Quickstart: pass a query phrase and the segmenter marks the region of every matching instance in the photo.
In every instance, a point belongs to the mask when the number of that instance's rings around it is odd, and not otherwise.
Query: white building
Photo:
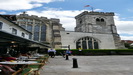
[[[30,35],[32,35],[32,33],[18,25],[2,15],[0,15],[0,54],[5,54],[9,52],[11,50],[17,51],[18,54],[21,50],[21,52],[28,51],[28,50],[29,47],[36,48],[34,47],[39,48],[47,48],[48,46],[46,45],[32,40]]]
[[[12,34],[17,36],[22,37],[26,39],[30,39],[31,32],[30,32],[19,26],[11,21],[8,21],[10,20],[3,18],[5,17],[0,16],[0,30],[4,32]]]

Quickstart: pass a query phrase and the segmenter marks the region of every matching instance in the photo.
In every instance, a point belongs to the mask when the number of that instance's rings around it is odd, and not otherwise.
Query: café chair
[[[32,68],[23,68],[21,69],[20,69],[12,74],[13,75],[33,75],[33,71]]]
[[[31,68],[35,75],[40,75],[40,74],[39,70],[43,68],[42,67],[46,64],[44,63],[37,63],[33,64],[28,64],[28,68]]]

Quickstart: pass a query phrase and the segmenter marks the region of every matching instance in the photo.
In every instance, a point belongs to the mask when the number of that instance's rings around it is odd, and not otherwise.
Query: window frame
[[[3,26],[3,22],[0,22],[0,28],[1,30]]]
[[[12,34],[18,35],[17,34],[17,29],[13,28],[12,29]]]

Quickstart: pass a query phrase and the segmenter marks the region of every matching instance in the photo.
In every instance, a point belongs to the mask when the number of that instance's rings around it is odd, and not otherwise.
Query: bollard
[[[77,59],[75,58],[73,58],[73,68],[78,68],[78,66]]]
[[[69,60],[68,54],[66,54],[66,60]]]

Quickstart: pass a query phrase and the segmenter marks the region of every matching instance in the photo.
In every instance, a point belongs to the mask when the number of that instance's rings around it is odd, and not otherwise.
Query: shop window
[[[25,37],[25,35],[26,34],[22,33],[22,37]]]
[[[2,29],[3,24],[4,23],[0,22],[0,29]]]
[[[12,34],[18,35],[17,34],[17,29],[13,28],[12,30]]]

